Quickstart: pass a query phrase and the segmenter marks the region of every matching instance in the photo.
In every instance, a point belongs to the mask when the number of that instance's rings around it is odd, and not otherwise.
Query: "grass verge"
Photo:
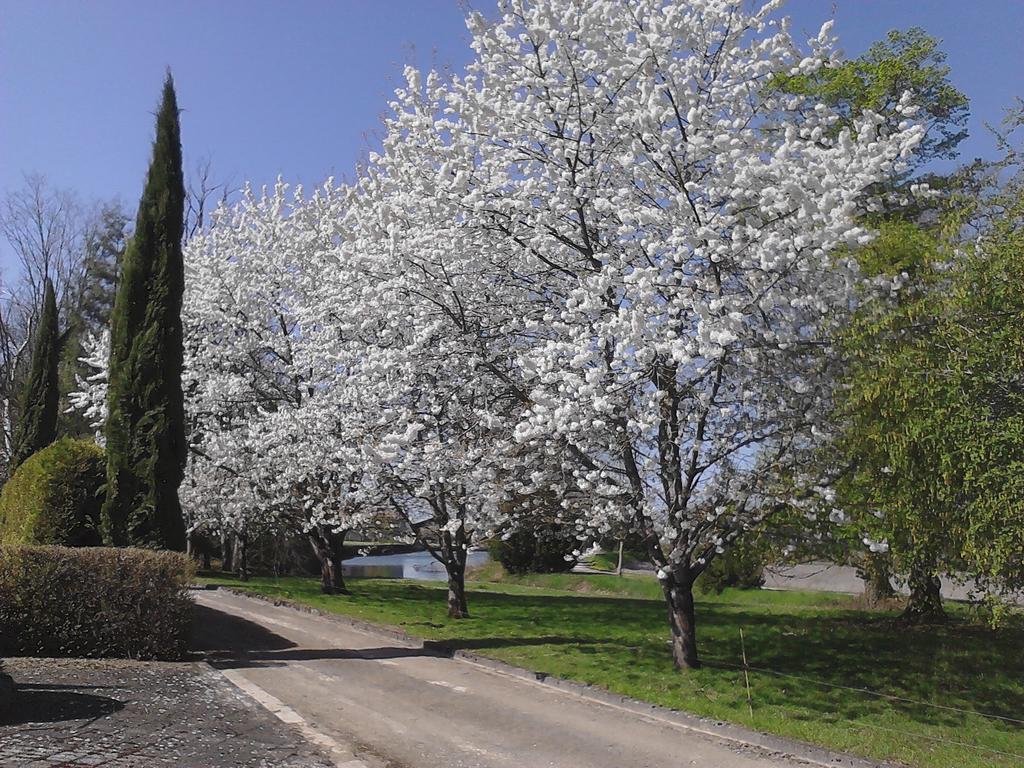
[[[230,584],[264,595],[295,600],[326,611],[401,627],[412,635],[439,640],[536,671],[593,684],[642,700],[877,759],[898,761],[922,768],[1008,768],[1024,764],[1024,627],[1018,617],[1014,624],[996,632],[972,621],[964,608],[953,607],[950,625],[912,628],[895,621],[895,614],[860,612],[850,596],[825,593],[726,590],[722,595],[698,596],[698,635],[706,667],[684,675],[673,671],[665,615],[657,584],[650,578],[563,574],[511,577],[492,567],[477,573],[468,599],[472,618],[455,622],[446,618],[443,584],[394,580],[353,580],[353,596],[322,596],[315,578],[255,578],[244,584],[217,576],[203,581]],[[753,716],[748,711],[741,652],[741,628],[750,670]]]

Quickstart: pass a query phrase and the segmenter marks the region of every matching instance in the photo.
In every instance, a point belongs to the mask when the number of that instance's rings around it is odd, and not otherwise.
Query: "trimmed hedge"
[[[135,549],[0,546],[0,655],[95,657],[172,660],[181,658],[187,650],[193,603],[187,591],[195,571],[192,562],[182,554]]]
[[[100,545],[99,514],[103,501],[102,491],[106,481],[106,464],[103,450],[89,440],[62,438],[33,455],[17,468],[0,493],[0,545],[35,544],[77,546]]]

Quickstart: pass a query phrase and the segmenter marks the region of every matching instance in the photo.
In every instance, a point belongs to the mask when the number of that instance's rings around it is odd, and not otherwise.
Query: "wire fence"
[[[709,663],[713,665],[760,673],[807,682],[821,686],[845,690],[872,696],[883,699],[922,706],[957,713],[978,716],[1024,726],[1024,719],[1015,718],[945,705],[884,693],[861,687],[843,685],[805,676],[782,672],[768,668],[725,661],[716,659]]]
[[[967,748],[987,753],[1024,760],[1024,754],[1008,752],[989,747],[951,739],[919,733],[867,723],[858,720],[850,722],[857,727],[873,729],[945,744]]]
[[[844,685],[806,676],[749,664],[741,632],[742,664],[718,658],[705,659],[708,665],[742,671],[748,706],[752,717],[757,694],[750,681],[750,673],[756,673],[808,683],[822,687],[846,691],[889,701],[929,708],[945,712],[984,718],[1014,726],[1024,726],[1024,719],[916,699],[882,692],[863,687]],[[1018,760],[1024,765],[1024,754],[1004,750],[951,738],[869,723],[859,719],[847,719],[846,724],[854,728],[874,730],[951,746],[959,747]]]

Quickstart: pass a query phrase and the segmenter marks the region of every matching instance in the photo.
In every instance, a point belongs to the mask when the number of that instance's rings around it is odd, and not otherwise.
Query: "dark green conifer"
[[[67,395],[79,389],[78,379],[92,376],[96,371],[90,366],[82,363],[81,359],[86,352],[85,343],[91,335],[99,336],[109,328],[121,263],[128,241],[129,217],[118,201],[104,205],[88,226],[85,237],[82,271],[78,285],[71,287],[78,297],[74,307],[69,308],[59,367],[59,377],[61,396],[58,425],[58,434],[76,437],[93,437],[95,429],[83,412],[72,407]]]
[[[60,357],[60,340],[55,292],[51,280],[45,279],[43,309],[36,335],[32,358],[31,370],[22,395],[19,424],[11,466],[11,472],[33,454],[52,443],[56,439],[59,401],[58,368]]]
[[[117,546],[129,545],[178,549],[184,547],[184,526],[178,495],[186,457],[182,386],[183,344],[181,309],[184,281],[182,251],[185,200],[178,110],[173,82],[168,73],[157,118],[153,154],[138,211],[134,235],[125,252],[111,320],[111,353],[109,371],[107,438],[107,493],[101,516],[104,542]]]

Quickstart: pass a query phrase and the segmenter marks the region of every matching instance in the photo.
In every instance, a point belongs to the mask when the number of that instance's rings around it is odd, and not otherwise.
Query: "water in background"
[[[427,552],[413,552],[401,554],[356,557],[343,561],[343,576],[357,578],[400,578],[418,580],[446,580],[447,576],[444,567]],[[470,551],[467,556],[467,567],[482,565],[491,560],[487,551]]]

